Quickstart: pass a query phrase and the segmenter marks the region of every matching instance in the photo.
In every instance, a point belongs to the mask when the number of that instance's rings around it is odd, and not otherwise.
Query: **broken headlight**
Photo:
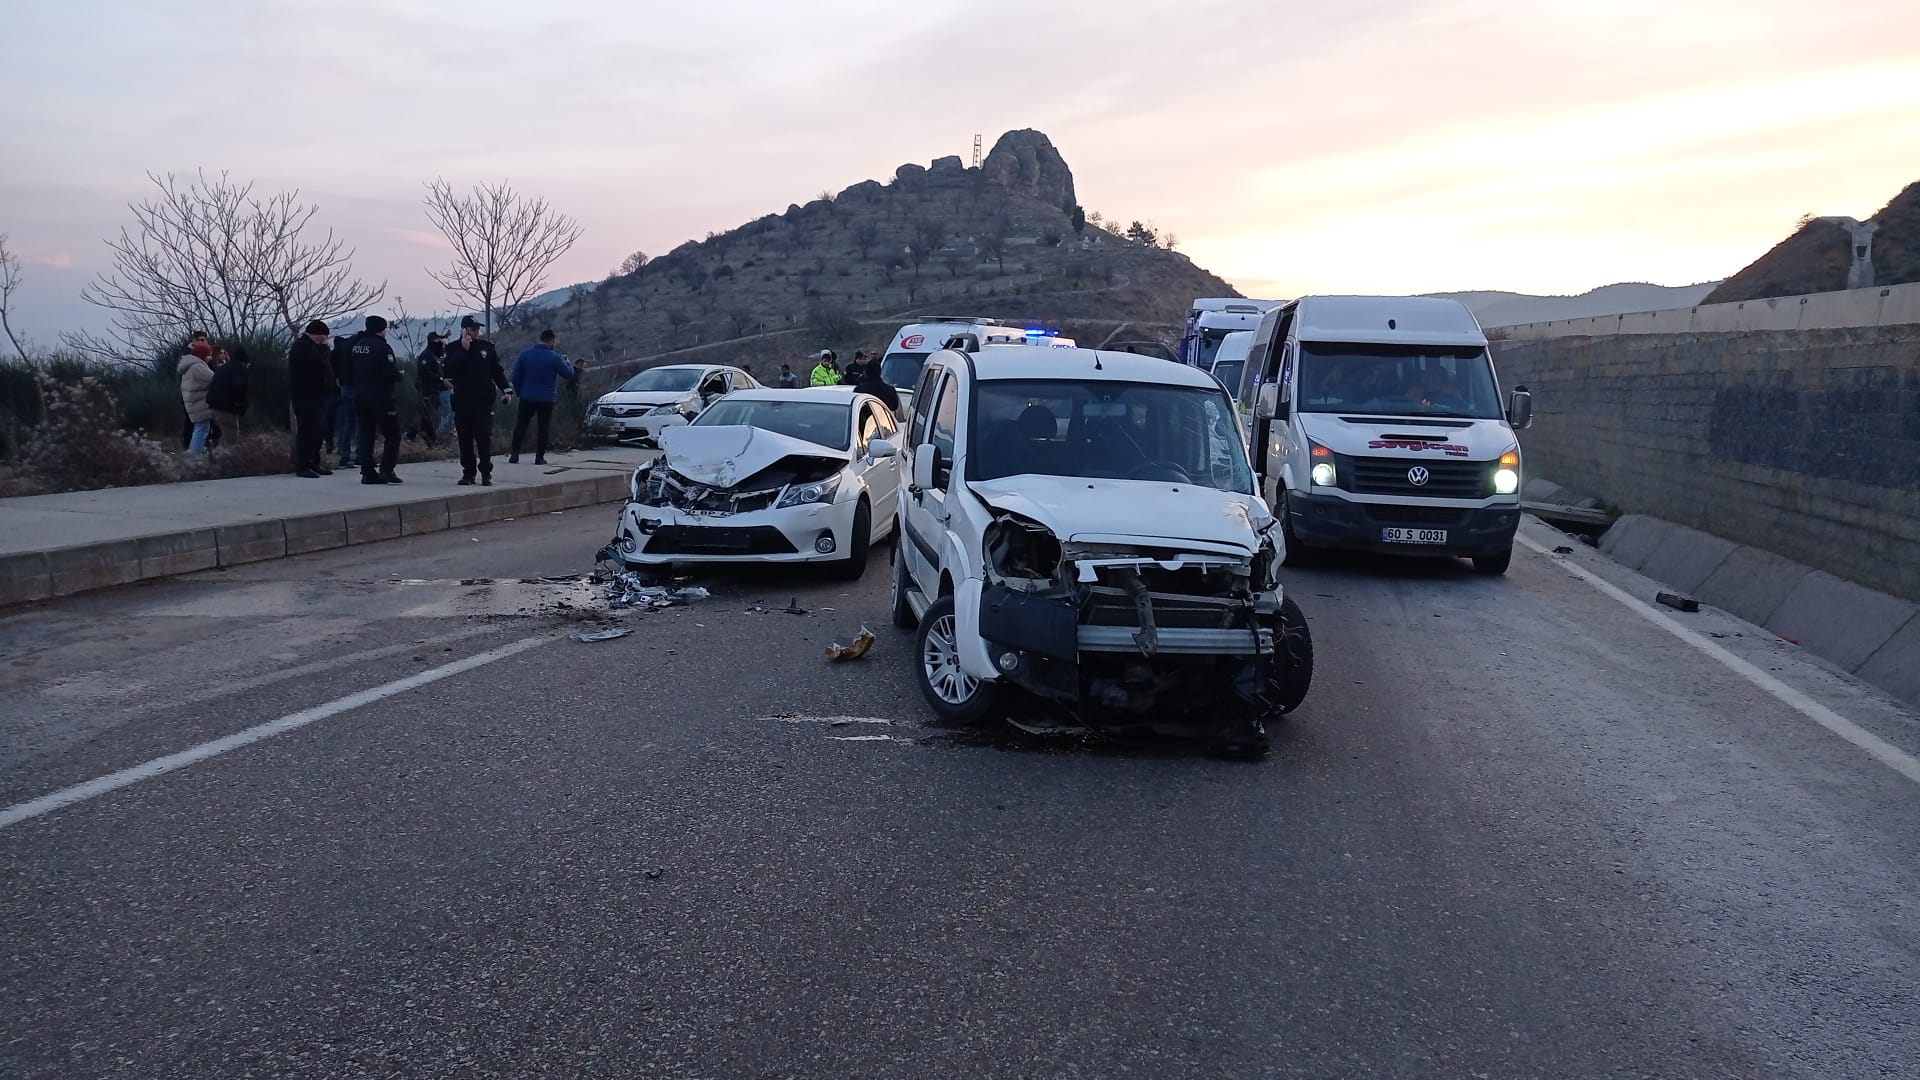
[[[992,570],[1003,579],[1034,579],[1050,582],[1056,574],[1062,555],[1061,545],[1053,533],[1037,523],[1009,515],[997,518],[984,532],[983,545]]]
[[[775,508],[785,508],[817,503],[831,503],[837,493],[840,482],[840,473],[825,480],[801,485],[791,486],[783,493],[777,503]]]
[[[631,475],[629,487],[631,502],[641,502],[641,493],[643,485],[643,479],[651,470],[653,464],[649,463],[637,467]]]
[[[677,406],[672,404],[663,405],[657,406],[647,411],[644,415],[649,416],[664,416],[671,415],[677,412]]]

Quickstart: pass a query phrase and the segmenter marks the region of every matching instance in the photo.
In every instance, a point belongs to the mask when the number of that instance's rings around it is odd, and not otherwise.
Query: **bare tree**
[[[677,344],[686,328],[690,325],[693,320],[692,314],[682,308],[675,307],[669,309],[665,314],[671,333],[671,340]]]
[[[644,251],[636,250],[625,258],[613,272],[614,277],[625,277],[640,274],[651,259]]]
[[[1171,251],[1176,250],[1179,245],[1180,240],[1176,233],[1169,230],[1164,233],[1161,238],[1161,244],[1166,250]]]
[[[22,263],[9,247],[7,234],[0,234],[0,326],[22,361],[32,367],[32,360],[11,327],[9,317],[13,297],[22,282]]]
[[[999,272],[1004,273],[1004,260],[1012,225],[1011,221],[1005,214],[997,214],[984,223],[978,239],[978,243],[981,254],[995,260]]]
[[[868,259],[872,249],[880,240],[879,228],[875,222],[863,221],[853,227],[850,238],[862,260]]]
[[[739,306],[730,306],[724,312],[732,337],[737,338],[744,337],[754,323],[752,310]]]
[[[553,209],[541,198],[521,195],[506,181],[479,184],[468,194],[457,193],[444,178],[430,182],[424,202],[429,220],[454,249],[450,269],[429,274],[455,297],[476,306],[489,330],[497,318],[504,325],[526,300],[538,294],[546,284],[546,272],[578,241],[583,229],[574,219]]]
[[[174,349],[189,328],[203,328],[221,337],[239,338],[281,330],[292,337],[311,319],[332,320],[370,308],[385,295],[385,283],[370,286],[352,275],[352,251],[329,230],[323,238],[307,238],[319,207],[301,200],[296,190],[262,198],[224,173],[210,179],[204,172],[184,185],[175,176],[148,174],[159,195],[129,206],[136,224],[108,242],[114,265],[81,291],[83,300],[113,312],[111,337],[66,335],[67,345],[93,357],[149,361]]]

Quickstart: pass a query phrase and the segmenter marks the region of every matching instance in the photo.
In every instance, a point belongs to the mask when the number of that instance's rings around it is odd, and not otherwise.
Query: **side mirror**
[[[1517,389],[1511,393],[1507,413],[1510,426],[1517,430],[1525,429],[1530,426],[1532,415],[1531,393],[1523,389]]]
[[[929,443],[921,445],[914,453],[912,463],[912,485],[916,492],[930,490],[935,487],[936,461],[938,454],[936,447]]]
[[[1267,420],[1275,419],[1283,415],[1280,399],[1280,386],[1276,381],[1260,385],[1253,407],[1253,413],[1256,419]]]
[[[873,438],[868,444],[868,455],[875,460],[889,459],[897,456],[899,452],[898,448],[892,441],[882,438]]]

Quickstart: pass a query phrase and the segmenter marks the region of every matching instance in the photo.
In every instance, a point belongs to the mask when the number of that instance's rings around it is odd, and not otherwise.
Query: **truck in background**
[[[1224,339],[1230,333],[1256,330],[1264,314],[1281,306],[1282,301],[1236,298],[1200,298],[1193,301],[1187,313],[1178,350],[1178,362],[1209,370]]]

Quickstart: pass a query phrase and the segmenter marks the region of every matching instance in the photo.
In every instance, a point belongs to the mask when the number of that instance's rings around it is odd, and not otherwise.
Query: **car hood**
[[[656,391],[628,392],[615,391],[602,395],[595,403],[603,405],[638,406],[655,406],[673,404],[683,399],[694,392]]]
[[[672,471],[695,483],[727,489],[784,459],[796,456],[818,458],[845,464],[850,460],[847,452],[759,428],[742,425],[687,425],[667,428],[660,436],[662,459]]]
[[[1260,546],[1259,535],[1273,522],[1269,510],[1255,497],[1192,484],[1047,476],[1028,474],[969,484],[970,490],[995,509],[1027,517],[1053,532],[1063,542],[1100,542],[1132,540],[1158,546],[1204,543],[1251,553]]]
[[[1371,414],[1344,416],[1335,413],[1299,413],[1301,427],[1307,437],[1339,454],[1353,456],[1390,457],[1491,461],[1516,447],[1517,437],[1503,420],[1414,418],[1419,422]]]

